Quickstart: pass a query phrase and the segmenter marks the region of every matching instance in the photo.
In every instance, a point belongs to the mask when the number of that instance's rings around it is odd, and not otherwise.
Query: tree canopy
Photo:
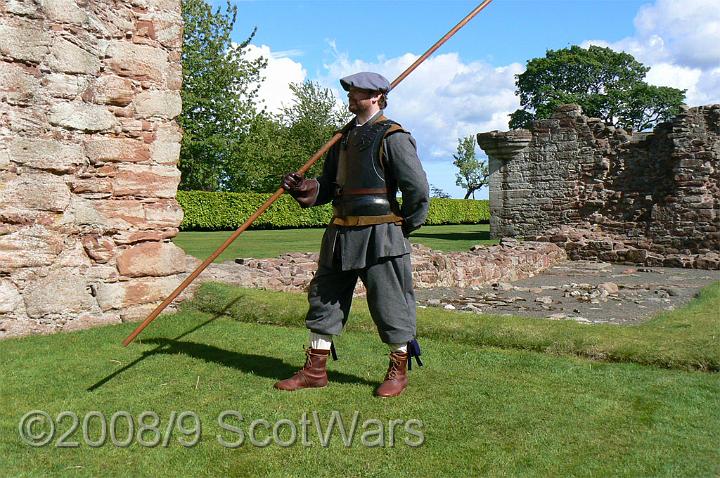
[[[456,154],[452,155],[454,159],[453,163],[459,170],[456,174],[456,185],[466,189],[466,194],[464,199],[468,199],[476,191],[488,184],[488,178],[489,174],[488,169],[487,162],[477,158],[475,147],[475,138],[472,134],[463,138],[458,138],[458,145]]]
[[[284,174],[297,170],[323,145],[332,137],[333,133],[347,122],[351,115],[340,104],[329,89],[323,88],[315,82],[307,81],[303,83],[292,83],[290,87],[294,97],[291,103],[284,106],[278,114],[262,113],[257,115],[251,123],[248,135],[235,151],[232,167],[228,168],[230,190],[239,191],[272,192],[277,189]],[[307,174],[308,178],[319,175],[322,167],[322,161],[318,161]]]
[[[226,189],[227,176],[226,171],[233,154],[248,132],[256,112],[256,99],[261,70],[267,65],[263,58],[252,60],[245,59],[245,49],[254,36],[255,30],[242,44],[234,44],[231,39],[231,33],[237,17],[237,8],[228,1],[224,11],[219,8],[214,12],[204,0],[182,0],[182,12],[184,23],[182,59],[183,88],[181,93],[183,106],[179,122],[184,131],[180,156],[181,189],[210,190]]]
[[[516,76],[516,86],[522,108],[512,113],[509,126],[513,129],[528,127],[533,120],[548,118],[559,105],[572,103],[580,105],[587,115],[601,118],[605,123],[633,130],[645,130],[676,115],[685,97],[685,90],[650,85],[643,81],[649,69],[628,53],[614,51],[607,47],[591,46],[586,49],[576,46],[564,49],[547,51],[545,57],[528,60],[526,71]]]

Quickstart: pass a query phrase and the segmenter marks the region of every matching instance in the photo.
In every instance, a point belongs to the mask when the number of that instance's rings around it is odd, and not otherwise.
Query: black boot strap
[[[407,342],[408,360],[408,370],[412,370],[412,362],[413,356],[418,364],[421,368],[424,364],[420,358],[421,352],[419,344],[415,338]]]

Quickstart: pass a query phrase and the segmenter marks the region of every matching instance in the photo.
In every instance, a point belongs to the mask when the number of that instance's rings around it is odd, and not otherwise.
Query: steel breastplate
[[[365,125],[351,129],[341,141],[337,172],[335,197],[332,202],[334,217],[363,216],[382,216],[392,214],[392,207],[388,194],[385,174],[380,155],[383,139],[386,133],[394,123],[388,120]]]

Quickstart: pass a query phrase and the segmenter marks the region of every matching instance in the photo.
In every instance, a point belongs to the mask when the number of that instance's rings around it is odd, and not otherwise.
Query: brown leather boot
[[[330,351],[326,350],[306,348],[306,361],[304,367],[289,378],[275,383],[274,387],[279,390],[292,391],[304,388],[315,388],[326,387],[328,380],[326,370],[326,363]]]
[[[408,383],[407,371],[407,367],[409,355],[407,352],[390,352],[390,361],[388,370],[386,374],[384,382],[376,389],[375,395],[379,397],[391,397],[399,395],[404,391]]]

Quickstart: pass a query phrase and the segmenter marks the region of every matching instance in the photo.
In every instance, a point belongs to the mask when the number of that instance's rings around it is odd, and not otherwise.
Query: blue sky
[[[689,105],[720,103],[720,0],[495,0],[391,94],[387,114],[413,132],[430,182],[458,198],[464,193],[456,186],[452,158],[459,137],[493,129],[507,130],[507,115],[519,107],[514,92],[514,75],[522,72],[527,60],[544,55],[545,51],[575,45],[599,44],[628,52],[650,67],[649,83],[686,88]],[[480,2],[461,0],[348,1],[258,0],[234,2],[239,10],[233,38],[240,43],[257,26],[257,33],[248,54],[270,57],[262,94],[270,110],[290,100],[287,81],[313,80],[335,90],[341,98],[337,78],[361,70],[379,71],[391,80]],[[225,1],[213,0],[212,5],[224,5]],[[475,197],[487,197],[486,190]]]

